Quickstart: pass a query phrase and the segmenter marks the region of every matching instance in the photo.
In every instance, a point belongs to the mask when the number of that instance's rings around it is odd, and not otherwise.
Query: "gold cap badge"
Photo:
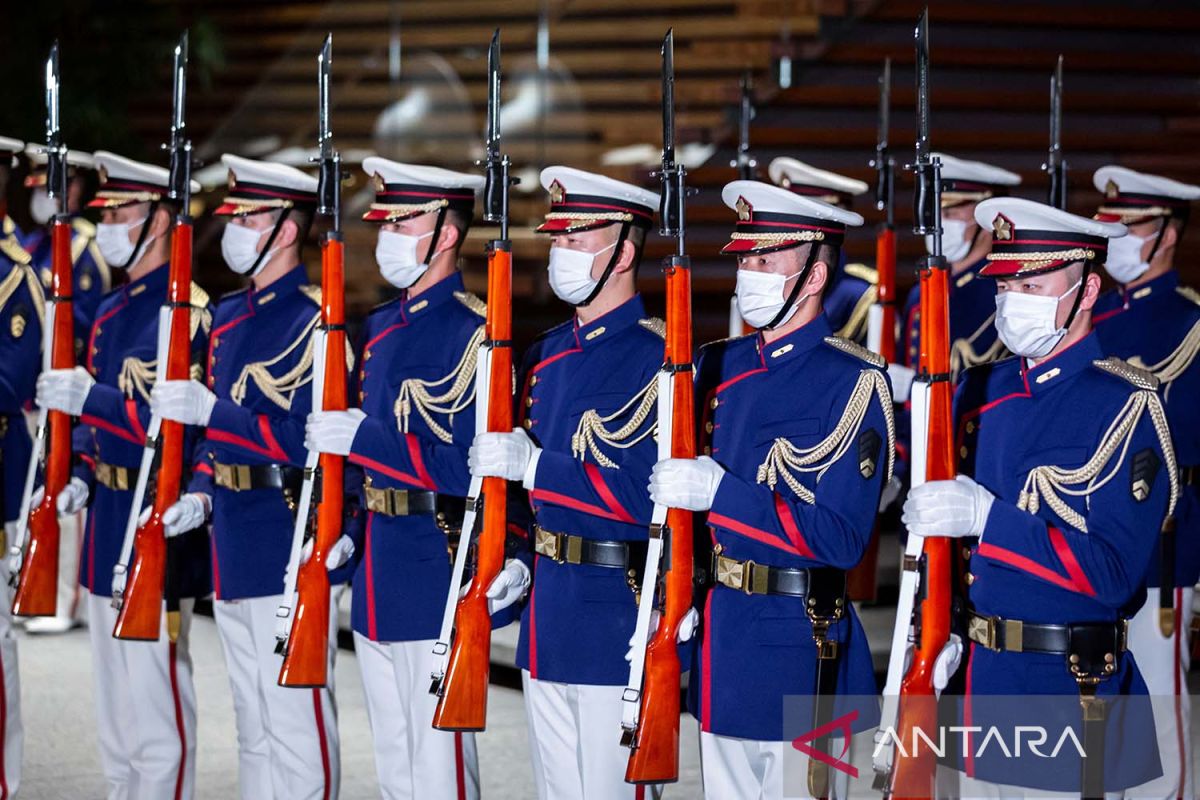
[[[998,214],[994,219],[993,224],[993,234],[995,240],[1002,241],[1012,240],[1012,222],[1002,214]]]
[[[554,204],[560,204],[564,201],[566,194],[565,190],[561,183],[557,180],[555,180],[548,189],[551,201]]]
[[[748,221],[751,219],[752,211],[752,207],[743,196],[739,196],[736,206],[739,221]]]
[[[1105,196],[1110,199],[1118,196],[1119,192],[1119,186],[1111,179],[1109,179],[1106,184],[1105,189]]]

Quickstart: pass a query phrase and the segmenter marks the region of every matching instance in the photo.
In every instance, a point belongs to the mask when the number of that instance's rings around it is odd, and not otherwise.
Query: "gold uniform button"
[[[711,455],[711,447],[707,445],[703,447],[703,451],[704,455]]]
[[[714,397],[710,402],[710,407],[712,410],[716,410],[720,403],[719,399]]]
[[[964,559],[969,559],[972,554],[971,548],[965,545],[962,549],[962,555]]]
[[[968,586],[972,585],[975,581],[976,577],[971,573],[966,573],[965,577],[965,581]]]
[[[531,408],[534,402],[533,397],[526,397],[525,402],[525,408]]]
[[[714,424],[710,421],[705,423],[705,428],[706,432],[711,434],[714,429]]]
[[[533,424],[532,419],[527,418],[522,423],[523,427],[527,430],[531,429]]]
[[[960,455],[964,459],[968,457],[969,453],[968,449],[965,445],[960,447],[959,451]]]
[[[536,375],[532,375],[529,381],[530,386],[536,386],[540,378]]]
[[[973,433],[976,429],[976,425],[974,421],[968,421],[966,424],[966,431],[968,434]]]

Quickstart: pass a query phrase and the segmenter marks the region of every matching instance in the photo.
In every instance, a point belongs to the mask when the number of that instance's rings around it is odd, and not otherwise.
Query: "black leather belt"
[[[780,595],[801,597],[808,594],[810,583],[810,570],[804,569],[770,567],[750,560],[742,561],[717,554],[715,560],[716,582],[722,585],[749,594]]]
[[[437,512],[437,492],[425,490],[411,490],[374,487],[368,477],[364,486],[365,503],[368,511],[387,516],[432,515]]]
[[[559,563],[578,564],[588,564],[597,566],[624,569],[628,563],[629,547],[627,542],[595,540],[569,534],[553,532],[535,525],[535,552]]]
[[[998,617],[984,616],[971,612],[968,623],[968,636],[970,640],[997,652],[1031,652],[1067,656],[1072,650],[1071,641],[1082,633],[1089,633],[1111,640],[1112,647],[1117,653],[1126,651],[1128,621],[1123,619],[1115,622],[1100,623],[1052,624],[1030,623]]]
[[[244,491],[258,489],[287,489],[293,491],[298,489],[303,477],[303,469],[277,464],[254,465],[214,463],[214,480],[217,486],[234,491]]]

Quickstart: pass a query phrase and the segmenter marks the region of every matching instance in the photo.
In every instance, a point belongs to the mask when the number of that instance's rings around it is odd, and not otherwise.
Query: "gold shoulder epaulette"
[[[304,284],[299,287],[300,292],[306,296],[310,300],[320,308],[322,304],[322,293],[320,285],[310,284]]]
[[[194,281],[190,283],[190,305],[202,309],[206,308],[209,304],[210,300],[209,294]]]
[[[1115,356],[1093,361],[1093,365],[1099,369],[1122,379],[1140,389],[1154,391],[1159,387],[1159,380],[1154,374],[1144,369],[1134,366]]]
[[[0,241],[0,251],[10,260],[16,264],[21,265],[26,265],[30,263],[32,259],[31,255],[19,244],[15,237],[9,236]]]
[[[831,346],[848,354],[868,363],[877,368],[882,369],[886,368],[886,361],[882,356],[851,340],[836,336],[826,336],[823,340]]]
[[[666,325],[663,319],[656,317],[651,317],[639,320],[639,325],[655,334],[661,338],[665,339],[666,329]]]
[[[1189,286],[1177,286],[1175,291],[1194,304],[1200,305],[1200,292]]]
[[[878,285],[878,270],[861,263],[851,263],[845,265],[843,269],[844,273],[848,275],[865,281],[873,285]]]
[[[482,317],[486,317],[487,309],[487,305],[483,300],[473,293],[468,291],[457,291],[453,293],[454,298],[474,313]]]
[[[96,237],[96,229],[95,224],[83,217],[75,217],[72,221],[72,226],[76,233],[82,236],[90,239]]]

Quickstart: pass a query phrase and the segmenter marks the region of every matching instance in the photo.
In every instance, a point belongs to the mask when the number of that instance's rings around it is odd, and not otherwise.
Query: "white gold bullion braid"
[[[584,413],[572,438],[572,454],[582,461],[589,452],[599,465],[608,468],[616,468],[617,464],[608,457],[599,447],[600,442],[618,449],[628,449],[657,431],[657,419],[640,433],[636,433],[655,408],[657,397],[657,375],[622,407],[610,415],[603,417],[593,408]],[[630,409],[634,409],[628,421],[616,430],[610,430],[605,426],[629,413]]]
[[[565,212],[553,212],[545,214],[545,220],[554,220],[563,219],[583,222],[600,221],[610,221],[629,222],[633,220],[633,215],[629,213],[617,212],[581,213]]]
[[[824,440],[809,448],[798,448],[785,438],[777,438],[757,471],[756,481],[774,490],[781,477],[801,501],[811,504],[815,503],[815,493],[800,482],[793,472],[816,473],[817,482],[854,444],[873,397],[877,397],[882,408],[887,428],[887,470],[883,480],[884,485],[890,481],[894,467],[895,441],[893,405],[883,373],[877,369],[862,370],[839,420],[831,433]]]
[[[480,325],[474,332],[456,366],[444,377],[435,381],[410,378],[402,381],[394,407],[398,428],[403,433],[409,433],[409,420],[414,407],[437,438],[448,445],[453,441],[453,433],[434,419],[433,414],[442,414],[448,417],[448,426],[452,427],[454,414],[466,408],[475,400],[475,373],[479,348],[484,336],[484,326]],[[449,383],[450,387],[438,396],[432,392]]]
[[[1149,414],[1165,458],[1165,466],[1170,485],[1168,516],[1173,513],[1179,493],[1179,478],[1165,413],[1157,396],[1153,391],[1141,390],[1132,393],[1107,430],[1096,453],[1083,466],[1070,470],[1054,466],[1040,466],[1032,469],[1018,498],[1018,507],[1032,514],[1037,514],[1043,500],[1068,526],[1085,533],[1089,532],[1085,517],[1070,507],[1060,495],[1089,497],[1116,477],[1127,455],[1138,423],[1145,412]],[[1106,475],[1100,475],[1113,459],[1114,454],[1118,456]]]
[[[1200,321],[1197,321],[1188,332],[1172,353],[1162,360],[1152,365],[1147,365],[1137,356],[1129,359],[1129,363],[1134,366],[1142,368],[1154,374],[1162,384],[1170,384],[1186,371],[1200,351]]]
[[[798,241],[802,242],[817,241],[823,241],[825,237],[824,231],[806,231],[784,232],[734,232],[730,234],[730,240],[746,240],[772,243]]]
[[[150,392],[155,382],[157,359],[145,361],[131,356],[124,359],[118,378],[118,388],[127,398],[135,399],[135,392],[148,404],[150,399]]]
[[[231,388],[230,395],[234,402],[240,404],[245,398],[248,382],[252,379],[266,398],[285,410],[290,410],[292,399],[296,390],[310,382],[312,378],[311,369],[314,357],[314,340],[312,334],[322,317],[318,311],[305,326],[298,337],[275,357],[269,360],[247,364]],[[277,379],[268,369],[283,360],[299,347],[302,342],[304,346],[301,358],[293,368]]]
[[[986,330],[992,330],[995,316],[994,311],[973,334],[965,338],[954,340],[951,346],[951,375],[956,378],[965,370],[978,365],[992,362],[1002,357],[1006,351],[1002,342],[997,338],[989,348],[981,353],[977,353],[973,345],[977,338]]]

